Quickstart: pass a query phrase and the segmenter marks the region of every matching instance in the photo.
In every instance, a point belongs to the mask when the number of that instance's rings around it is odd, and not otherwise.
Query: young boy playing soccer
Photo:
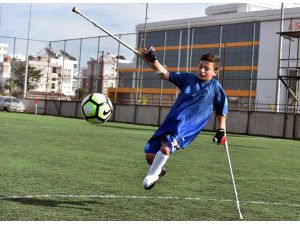
[[[218,80],[212,79],[218,72],[220,60],[216,55],[209,53],[202,55],[198,66],[197,75],[189,73],[168,72],[168,70],[159,63],[154,53],[154,48],[150,47],[142,52],[145,61],[150,62],[154,70],[159,73],[162,79],[170,81],[179,88],[181,92],[164,121],[149,140],[145,147],[145,154],[147,162],[150,166],[149,170],[143,182],[144,188],[149,191],[154,186],[158,179],[166,173],[166,169],[163,167],[172,153],[181,148],[185,148],[193,141],[208,122],[215,110],[219,126],[213,140],[220,144],[225,144],[226,140],[225,123],[228,110],[227,98]]]

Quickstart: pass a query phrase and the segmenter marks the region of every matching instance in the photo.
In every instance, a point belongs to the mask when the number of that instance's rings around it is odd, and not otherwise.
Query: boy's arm
[[[165,80],[169,80],[169,73],[166,68],[162,65],[160,63],[158,60],[156,60],[152,63],[152,67],[161,77],[161,78]]]
[[[222,115],[217,115],[218,125],[219,125],[219,129],[223,129],[226,130],[226,116]]]
[[[217,117],[219,128],[217,130],[215,135],[213,139],[213,142],[217,142],[217,144],[225,144],[226,140],[227,140],[226,135],[226,116],[222,115],[217,115]]]
[[[160,75],[162,79],[167,80],[169,80],[169,73],[165,67],[161,65],[159,61],[157,59],[154,53],[155,51],[156,50],[152,47],[148,47],[150,48],[145,49],[142,53],[144,57],[144,60],[148,62],[152,65],[153,70]]]
[[[226,114],[228,114],[228,103],[226,95],[224,91],[221,87],[220,85],[216,85],[216,89],[214,101],[214,105],[216,112],[216,116],[218,123],[218,128],[215,135],[213,139],[213,141],[218,143],[219,144],[225,144],[226,142]]]

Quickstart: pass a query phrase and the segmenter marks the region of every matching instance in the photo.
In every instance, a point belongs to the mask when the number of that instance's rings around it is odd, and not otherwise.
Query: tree
[[[22,62],[16,62],[12,64],[13,68],[12,69],[12,75],[13,77],[7,80],[4,86],[5,86],[5,89],[10,89],[10,87],[18,87],[22,89],[24,89],[25,71],[26,71],[25,64]],[[37,88],[38,81],[39,81],[42,75],[41,70],[37,70],[36,68],[29,66],[28,69],[27,86],[27,90],[31,90]]]
[[[12,78],[10,78],[6,80],[4,84],[4,88],[5,90],[9,90],[10,91],[10,95],[15,96],[17,95],[17,88],[16,83],[12,82]]]
[[[4,86],[3,82],[0,82],[0,94],[4,94]]]
[[[76,97],[78,93],[78,99],[83,99],[85,92],[86,91],[82,88],[78,88],[80,89],[76,89],[75,91],[75,95]]]

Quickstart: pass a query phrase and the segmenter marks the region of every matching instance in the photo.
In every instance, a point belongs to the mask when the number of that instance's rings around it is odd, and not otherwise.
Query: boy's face
[[[200,61],[198,67],[197,71],[198,77],[200,80],[204,81],[208,81],[212,79],[217,73],[218,71],[214,69],[214,63],[206,61]]]

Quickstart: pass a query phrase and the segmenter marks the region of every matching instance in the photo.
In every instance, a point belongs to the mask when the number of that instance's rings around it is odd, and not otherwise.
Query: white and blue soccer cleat
[[[148,190],[152,189],[155,185],[159,178],[165,175],[166,173],[166,168],[163,167],[161,171],[161,172],[158,177],[152,176],[146,176],[144,179],[143,184],[145,189]]]

